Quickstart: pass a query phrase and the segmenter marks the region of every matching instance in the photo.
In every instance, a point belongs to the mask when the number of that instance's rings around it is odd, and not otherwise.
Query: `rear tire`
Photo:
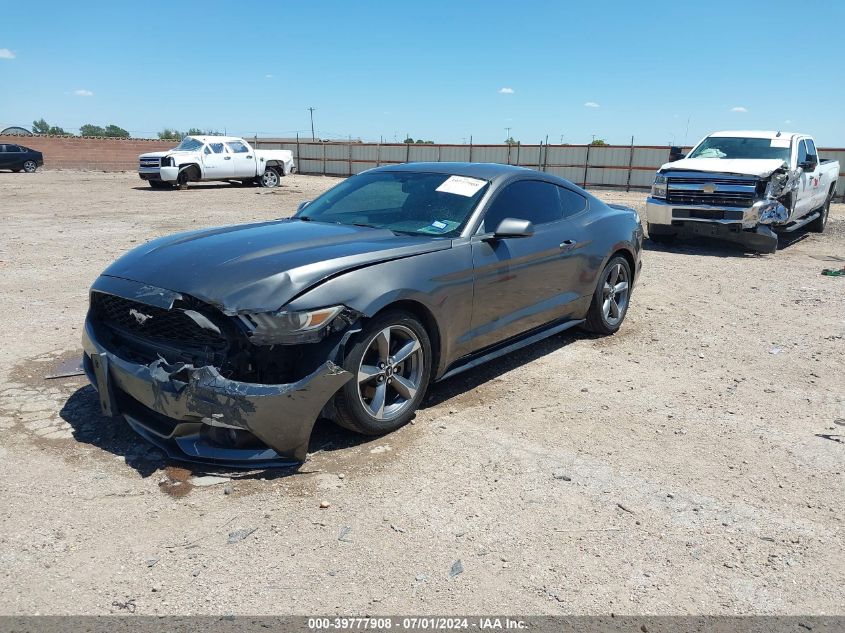
[[[423,325],[413,315],[397,310],[390,310],[370,320],[363,329],[352,341],[343,364],[344,369],[353,374],[353,378],[340,389],[335,397],[336,421],[340,426],[365,435],[382,435],[402,427],[412,419],[427,390],[433,368],[430,338]]]
[[[822,233],[825,229],[829,214],[829,210],[835,189],[832,189],[828,195],[823,206],[819,209],[820,215],[817,219],[808,224],[808,230],[813,232]]]
[[[582,327],[587,330],[602,335],[610,335],[618,331],[624,321],[630,301],[633,280],[629,263],[625,257],[618,255],[611,258],[600,275],[586,319]]]
[[[276,188],[280,183],[281,178],[278,171],[275,167],[267,167],[263,175],[259,177],[259,181],[262,187],[267,188]]]

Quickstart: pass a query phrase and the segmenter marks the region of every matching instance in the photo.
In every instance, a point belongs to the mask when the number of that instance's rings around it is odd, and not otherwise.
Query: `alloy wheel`
[[[276,171],[268,168],[262,176],[262,184],[264,187],[271,188],[276,187],[279,183],[279,177]]]
[[[387,420],[395,418],[404,413],[411,404],[420,388],[424,373],[424,358],[422,346],[416,334],[406,326],[394,325],[381,330],[370,341],[360,363],[357,374],[359,399],[365,410],[373,417],[380,420]]]
[[[29,160],[24,162],[23,167],[24,171],[28,173],[32,173],[36,171],[38,165],[34,162],[36,161]]]
[[[606,323],[612,327],[618,324],[624,316],[629,301],[629,283],[628,274],[625,268],[621,263],[617,263],[607,271],[603,285],[603,293],[602,314]]]

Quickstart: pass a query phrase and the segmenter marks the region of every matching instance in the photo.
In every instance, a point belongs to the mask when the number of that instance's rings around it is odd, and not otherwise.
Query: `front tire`
[[[343,367],[354,376],[335,396],[336,423],[346,428],[365,435],[381,435],[398,429],[411,420],[427,389],[432,371],[432,355],[430,337],[422,324],[413,315],[392,309],[370,320],[348,349]]]
[[[592,332],[603,335],[613,334],[619,330],[626,315],[630,300],[633,280],[630,265],[625,257],[617,255],[608,262],[601,274],[583,327]]]
[[[34,173],[37,169],[37,162],[30,160],[24,162],[23,166],[23,170],[27,173]]]
[[[269,188],[276,188],[280,183],[280,176],[278,171],[273,167],[267,167],[264,173],[259,179],[262,187]]]
[[[169,189],[173,186],[171,184],[160,180],[149,180],[148,182],[149,186],[153,189]]]

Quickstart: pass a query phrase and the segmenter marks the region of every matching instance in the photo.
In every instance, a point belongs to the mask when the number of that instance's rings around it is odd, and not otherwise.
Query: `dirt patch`
[[[121,419],[102,418],[94,392],[84,378],[43,379],[77,353],[90,283],[120,253],[167,232],[284,217],[338,180],[295,175],[272,194],[243,186],[199,185],[184,192],[152,192],[135,175],[64,171],[9,175],[4,180],[4,230],[0,238],[0,265],[15,273],[0,276],[2,339],[0,347],[0,481],[6,483],[0,515],[0,562],[9,581],[0,596],[0,614],[216,613],[514,613],[801,614],[838,612],[845,601],[845,564],[832,553],[845,549],[841,426],[845,413],[841,373],[845,360],[843,280],[819,274],[845,253],[845,206],[834,204],[826,233],[798,235],[773,255],[758,257],[708,242],[683,242],[671,249],[648,246],[627,322],[615,337],[597,338],[572,330],[434,386],[412,424],[384,438],[364,438],[318,421],[306,463],[299,470],[222,473],[174,462],[133,433]],[[644,194],[599,191],[600,198],[644,209]],[[226,477],[227,482],[201,487],[190,482],[209,475]],[[457,559],[464,572],[449,577]]]

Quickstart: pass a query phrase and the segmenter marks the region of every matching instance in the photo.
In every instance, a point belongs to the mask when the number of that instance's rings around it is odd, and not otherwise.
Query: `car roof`
[[[368,171],[403,172],[423,172],[465,176],[478,179],[491,180],[516,174],[524,175],[529,172],[542,176],[551,176],[527,168],[495,163],[445,162],[412,162],[378,167]]]

